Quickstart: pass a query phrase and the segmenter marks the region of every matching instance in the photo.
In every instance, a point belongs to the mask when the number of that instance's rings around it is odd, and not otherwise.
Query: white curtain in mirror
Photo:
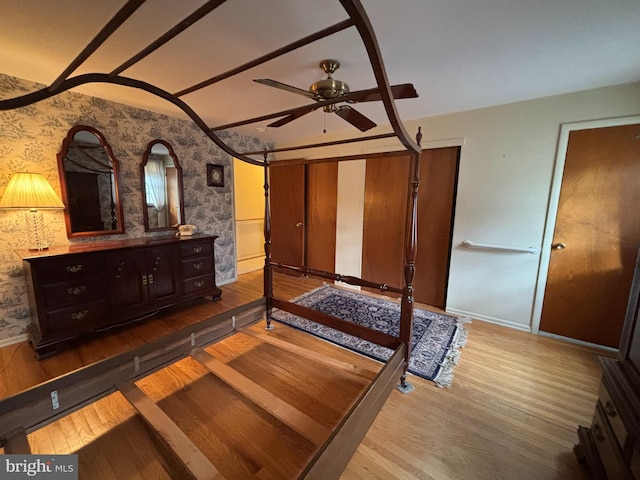
[[[149,160],[145,168],[145,174],[147,182],[149,199],[150,203],[160,212],[164,210],[166,203],[166,194],[165,171],[164,164],[161,160],[149,159]]]

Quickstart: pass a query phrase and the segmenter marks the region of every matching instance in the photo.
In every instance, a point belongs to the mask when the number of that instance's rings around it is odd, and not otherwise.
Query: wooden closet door
[[[289,165],[287,166],[271,166],[269,170],[271,221],[271,233],[272,261],[297,266],[304,265],[304,234],[305,212],[305,165]]]
[[[311,268],[332,272],[335,270],[337,202],[338,162],[326,162],[307,165],[307,196],[306,265]]]
[[[421,157],[418,208],[418,249],[414,282],[414,294],[416,301],[442,308],[446,305],[446,291],[448,276],[459,157],[459,147],[424,150]],[[399,287],[403,286],[406,208],[408,190],[409,158],[406,154],[399,156],[368,159],[366,167],[362,275],[364,279]]]
[[[395,287],[403,287],[402,275],[404,260],[404,239],[405,217],[408,190],[409,160],[406,154],[399,156],[368,159],[366,163],[362,260],[362,278],[379,283],[386,283]]]
[[[441,308],[445,308],[449,268],[459,160],[459,147],[454,147],[424,150],[421,155],[417,237],[418,253],[416,260],[416,274],[414,280],[414,292],[417,301]]]

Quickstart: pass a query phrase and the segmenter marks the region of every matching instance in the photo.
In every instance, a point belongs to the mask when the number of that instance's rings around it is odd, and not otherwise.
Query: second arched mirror
[[[184,216],[183,183],[182,170],[177,157],[169,143],[163,140],[153,140],[146,148],[141,166],[141,183],[145,231],[159,231],[176,229],[178,225],[185,223]]]

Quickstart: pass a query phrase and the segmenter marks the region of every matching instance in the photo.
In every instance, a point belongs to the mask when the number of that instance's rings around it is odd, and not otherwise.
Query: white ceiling
[[[413,83],[421,97],[396,102],[402,120],[406,120],[640,80],[640,0],[362,0],[378,38],[390,83]],[[122,75],[144,80],[174,93],[347,18],[338,0],[228,0],[222,6]],[[334,77],[347,82],[352,91],[376,86],[361,40],[352,28],[182,98],[211,126],[228,123],[307,104],[307,98],[251,82],[255,78],[270,78],[305,89],[324,75],[317,63],[324,58],[336,58],[343,64]],[[51,84],[122,5],[125,0],[0,0],[0,72],[45,84]],[[148,0],[76,73],[109,73],[206,1],[202,0]],[[333,132],[344,130],[354,135],[358,131],[336,116],[316,111],[283,127],[259,132],[255,129],[270,122],[252,125],[243,130],[262,139],[287,143],[293,139],[319,134],[324,127]],[[113,85],[95,84],[77,88],[80,92],[176,116],[185,116],[171,104],[144,92]],[[380,103],[357,104],[356,109],[383,125],[387,121]]]

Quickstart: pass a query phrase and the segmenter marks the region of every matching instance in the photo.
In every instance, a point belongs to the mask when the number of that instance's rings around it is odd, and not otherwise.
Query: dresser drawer
[[[182,262],[182,270],[183,278],[187,279],[186,278],[198,276],[213,272],[213,259],[210,257],[193,257],[195,258],[183,259]]]
[[[93,257],[85,255],[71,258],[65,258],[59,261],[48,261],[45,263],[40,262],[34,265],[37,277],[39,282],[46,283],[69,281],[89,276],[101,275],[105,271],[104,263],[101,256],[97,256]]]
[[[625,463],[621,450],[612,428],[609,422],[602,403],[598,400],[591,429],[600,458],[609,479],[624,480],[634,480],[628,467]]]
[[[213,242],[209,240],[205,241],[189,241],[184,244],[180,244],[180,254],[183,259],[191,257],[200,256],[211,256],[213,253]]]
[[[104,325],[107,314],[107,307],[105,299],[101,299],[81,304],[79,304],[64,308],[47,312],[46,317],[47,323],[50,327],[51,331],[59,332],[67,329],[77,331],[86,331],[96,326]]]
[[[214,281],[212,275],[203,275],[205,276],[196,277],[189,279],[185,279],[183,282],[183,294],[188,295],[201,292],[205,295],[207,291],[210,291],[214,286]]]
[[[603,382],[600,385],[599,398],[605,414],[619,444],[622,449],[625,445],[628,434],[624,424],[612,400],[610,395]]]
[[[44,300],[45,308],[49,309],[71,304],[85,303],[89,301],[104,298],[106,289],[104,277],[102,276],[86,277],[73,282],[64,282],[45,285],[42,290],[45,296]]]

